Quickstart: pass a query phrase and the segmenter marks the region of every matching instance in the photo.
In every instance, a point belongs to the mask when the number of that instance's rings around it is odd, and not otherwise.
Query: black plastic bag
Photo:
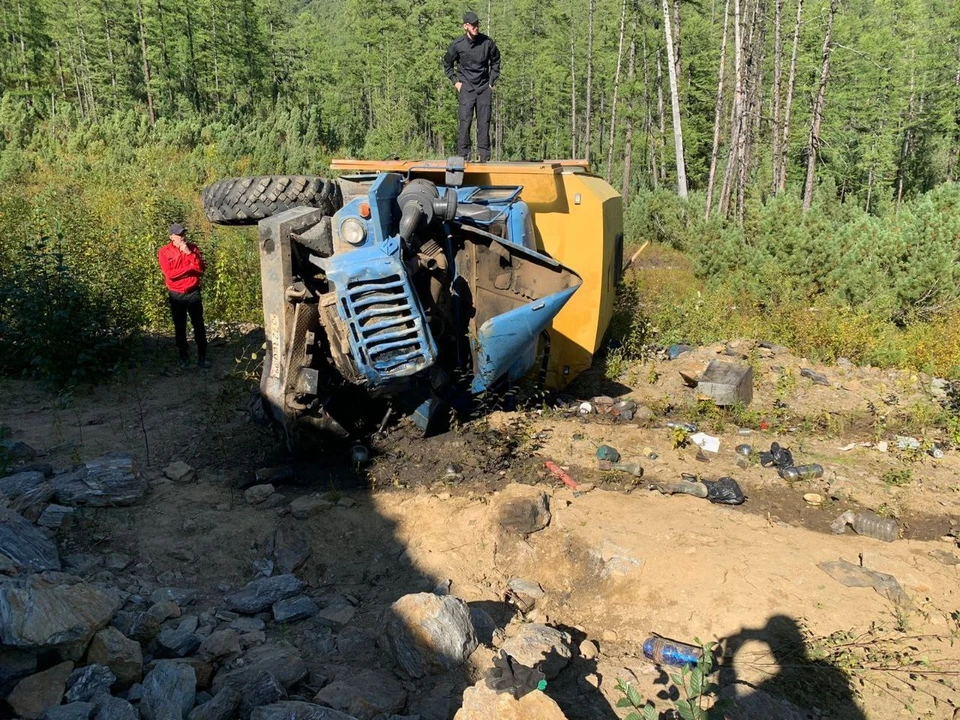
[[[745,496],[737,481],[729,477],[724,477],[715,481],[703,480],[702,483],[707,486],[707,498],[710,502],[718,504],[739,505],[745,501]]]
[[[770,451],[760,453],[760,462],[762,467],[775,467],[780,471],[793,466],[794,462],[791,451],[787,448],[782,447],[776,442],[772,442]]]

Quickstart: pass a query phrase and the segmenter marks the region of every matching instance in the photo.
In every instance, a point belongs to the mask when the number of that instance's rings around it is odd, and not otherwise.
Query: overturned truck
[[[506,388],[531,374],[548,388],[560,388],[589,366],[613,312],[614,291],[622,261],[622,211],[620,195],[578,162],[468,163],[454,157],[446,161],[334,161],[333,169],[348,172],[336,179],[271,176],[223,180],[203,189],[204,206],[209,220],[224,224],[258,224],[266,351],[260,387],[263,413],[282,427],[290,448],[305,445],[311,428],[347,436],[356,429],[357,410],[375,398],[388,399],[391,408],[407,413],[427,433],[480,395]]]

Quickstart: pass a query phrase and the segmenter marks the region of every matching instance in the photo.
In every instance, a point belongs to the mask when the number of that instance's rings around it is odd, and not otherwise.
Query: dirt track
[[[629,366],[613,384],[594,374],[569,389],[572,398],[614,393],[646,403],[658,415],[644,426],[550,409],[492,414],[434,439],[420,440],[404,422],[373,443],[374,459],[365,469],[351,468],[345,445],[330,444],[315,457],[296,460],[294,483],[277,487],[288,499],[314,492],[353,499],[307,520],[247,505],[241,492],[259,468],[289,461],[273,436],[246,418],[247,384],[237,379],[229,347],[221,347],[214,372],[166,373],[158,365],[91,391],[55,396],[28,382],[4,381],[0,420],[59,467],[117,449],[136,454],[153,487],[143,507],[87,513],[70,537],[68,550],[122,551],[149,565],[145,572],[198,588],[207,607],[218,603],[223,582],[235,587],[252,578],[251,566],[276,526],[307,528],[314,553],[299,574],[319,593],[336,593],[357,599],[354,626],[371,633],[381,612],[398,596],[451,580],[453,593],[485,608],[512,633],[520,619],[502,600],[509,578],[536,579],[547,593],[530,618],[567,628],[576,640],[592,639],[601,647],[598,660],[576,659],[548,688],[570,718],[615,718],[616,678],[630,679],[651,699],[665,692],[666,677],[643,659],[639,644],[650,631],[685,640],[723,640],[728,656],[721,683],[750,683],[827,718],[952,718],[958,696],[953,674],[922,677],[894,670],[894,654],[878,651],[862,683],[812,656],[839,643],[822,639],[845,631],[877,650],[883,638],[905,637],[936,671],[960,672],[960,651],[948,643],[960,634],[960,565],[953,565],[960,514],[959,454],[949,450],[943,458],[850,445],[906,434],[933,439],[934,429],[917,425],[935,409],[927,378],[848,367],[822,368],[833,384],[818,387],[797,373],[806,363],[786,355],[750,356],[758,380],[748,419],[771,427],[742,436],[729,418],[697,414],[693,393],[682,387],[677,370],[695,374],[718,352],[706,347],[672,362]],[[545,489],[551,496],[552,521],[546,529],[517,542],[504,542],[492,526],[497,494],[514,482],[523,494]],[[733,447],[743,441],[765,450],[774,439],[792,447],[799,460],[824,464],[824,479],[788,485],[771,469],[737,467]],[[737,478],[749,498],[742,507],[726,507],[688,496],[663,496],[647,489],[652,480],[677,480],[681,471]],[[839,557],[897,577],[916,609],[900,611],[870,588],[844,588],[816,566]],[[905,537],[889,545],[853,534],[830,535],[828,523],[842,511],[863,507],[897,516]],[[415,687],[408,710],[444,694],[455,710],[459,691],[490,663],[491,649],[479,649],[463,672]],[[319,683],[345,670],[341,662],[318,649],[317,628],[306,622],[273,630],[300,647]],[[695,448],[674,448],[662,414],[695,421],[721,441],[720,453],[700,463]],[[596,470],[595,447],[605,441],[645,467],[643,479]],[[583,495],[561,485],[542,467],[548,458],[597,488]],[[199,470],[199,483],[175,486],[161,476],[164,466],[179,458]],[[910,482],[898,488],[882,481],[885,472],[909,468]],[[824,501],[815,507],[802,500],[805,493],[818,493]],[[376,649],[357,661],[379,663]],[[659,453],[655,461],[640,454],[646,446]]]

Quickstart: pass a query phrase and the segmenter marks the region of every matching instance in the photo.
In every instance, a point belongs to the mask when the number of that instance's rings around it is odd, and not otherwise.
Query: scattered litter
[[[745,428],[741,427],[742,428],[738,428],[737,433],[738,435],[745,436],[751,435],[753,431],[749,428]]]
[[[944,455],[944,451],[938,446],[934,445],[927,451],[930,456],[936,459],[941,459]]]
[[[608,445],[600,445],[596,451],[596,457],[601,461],[608,461],[616,464],[620,459],[620,453],[614,448]]]
[[[811,379],[816,384],[826,386],[832,385],[826,376],[809,368],[802,368],[800,372],[801,376]]]
[[[691,346],[684,344],[673,344],[668,349],[668,356],[670,360],[674,360],[682,354],[690,351],[693,349]]]
[[[811,505],[816,506],[822,504],[823,500],[822,495],[815,493],[807,493],[803,495],[804,501]]]
[[[462,470],[462,466],[456,463],[451,462],[446,465],[444,473],[444,481],[447,482],[460,483],[463,479]]]
[[[834,561],[824,561],[816,565],[832,578],[846,587],[873,587],[876,592],[897,606],[911,607],[912,604],[901,586],[894,576],[862,567],[841,559]]]
[[[875,446],[879,452],[884,453],[888,451],[888,441],[879,441]]]
[[[849,444],[838,448],[839,451],[846,452],[852,450],[858,446],[858,443],[849,443]]]
[[[630,400],[616,402],[611,410],[611,414],[627,421],[632,420],[637,408],[637,402]]]
[[[688,665],[696,665],[702,657],[702,649],[697,646],[668,639],[654,633],[643,641],[643,652],[645,656],[656,664],[661,665],[681,666]]]
[[[637,477],[642,477],[644,472],[643,468],[640,464],[635,462],[631,463],[621,463],[602,460],[599,463],[599,469],[603,471],[617,471],[629,473]]]
[[[643,455],[649,459],[657,459],[658,455],[653,449],[646,445],[641,451]]]
[[[553,462],[548,460],[544,463],[548,470],[570,488],[574,490],[578,490],[578,485],[569,475]]]
[[[683,474],[684,480],[680,482],[652,485],[650,489],[655,489],[664,494],[687,494],[707,499],[716,504],[740,505],[745,501],[745,496],[739,485],[733,478],[723,477],[716,481],[703,480],[699,481],[688,479],[695,477],[688,474]]]
[[[846,511],[835,519],[831,524],[831,529],[834,534],[843,534],[847,525],[851,526],[858,535],[865,535],[886,542],[891,542],[898,538],[899,528],[896,520],[889,518],[882,518],[871,512],[863,511],[856,513],[852,511]]]
[[[931,551],[930,555],[943,564],[949,566],[956,566],[960,565],[960,557],[958,557],[954,554],[941,549],[938,549]]]
[[[582,416],[588,415],[593,413],[594,411],[593,405],[589,402],[583,401],[585,402],[580,403],[578,410],[578,414]]]
[[[785,480],[789,482],[793,482],[801,480],[807,480],[816,479],[822,477],[824,473],[824,468],[819,464],[809,464],[786,468],[780,471],[780,476]]]
[[[698,428],[696,424],[692,423],[687,423],[670,421],[666,423],[666,426],[671,429],[680,429],[686,431],[684,432],[693,433],[697,432]]]
[[[703,450],[714,453],[718,453],[720,446],[720,438],[712,436],[699,432],[690,437],[692,442]]]
[[[780,471],[787,469],[785,468],[793,467],[794,463],[791,451],[787,448],[783,448],[777,442],[773,442],[769,451],[760,453],[760,461],[762,467],[775,467]]]
[[[740,444],[735,448],[735,452],[739,455],[744,457],[748,457],[752,454],[753,450],[749,444]]]
[[[485,678],[486,686],[498,692],[509,692],[514,698],[518,700],[534,690],[544,691],[548,685],[544,675],[540,670],[525,666],[501,650],[494,660],[494,667],[487,671]]]
[[[898,449],[903,450],[919,450],[921,447],[921,441],[916,438],[908,436],[896,436],[895,442]]]
[[[350,450],[351,463],[356,467],[366,463],[369,461],[369,450],[363,445],[357,444],[352,446]]]

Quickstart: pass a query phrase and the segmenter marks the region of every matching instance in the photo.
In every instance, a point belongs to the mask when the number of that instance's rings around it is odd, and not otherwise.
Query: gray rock
[[[179,618],[182,613],[180,607],[174,602],[170,600],[162,600],[150,606],[146,611],[147,614],[153,617],[160,623],[172,618]]]
[[[322,689],[314,698],[315,702],[346,712],[360,720],[373,720],[373,718],[398,712],[405,706],[407,694],[403,687],[393,676],[366,669],[352,670],[348,676],[336,680]]]
[[[61,557],[62,564],[64,569],[69,572],[81,575],[85,575],[92,571],[101,567],[103,563],[103,557],[90,553],[76,553]]]
[[[414,717],[418,717],[422,720],[448,720],[454,713],[459,704],[454,708],[453,702],[455,687],[452,683],[440,683],[428,694],[424,694],[409,704],[408,712]],[[456,698],[459,700],[459,693]]]
[[[38,664],[36,653],[30,651],[12,648],[5,648],[0,645],[0,690],[6,688],[14,682],[37,672]]]
[[[37,486],[26,491],[15,500],[10,503],[10,509],[21,514],[29,520],[34,521],[39,517],[46,505],[53,497],[55,493],[53,486],[49,482],[45,482]]]
[[[30,472],[41,472],[46,478],[50,478],[54,473],[54,469],[52,465],[48,463],[38,462],[33,462],[17,467],[17,473]]]
[[[286,643],[278,643],[255,647],[244,657],[245,663],[243,667],[220,672],[214,677],[211,689],[215,693],[228,686],[239,688],[252,682],[263,672],[270,672],[285,688],[289,688],[307,676],[307,668],[297,649]]]
[[[195,615],[189,615],[181,618],[180,622],[177,627],[178,630],[192,633],[196,633],[199,626],[199,618]]]
[[[471,622],[469,609],[463,601],[453,596],[440,597],[429,593],[418,593],[404,596],[391,605],[381,622],[379,644],[392,655],[399,665],[411,676],[417,678],[430,674],[438,674],[449,671],[462,664],[477,647],[477,639]]]
[[[275,621],[282,624],[307,619],[317,614],[319,608],[315,602],[309,597],[305,595],[301,595],[278,601],[272,607],[273,616]]]
[[[488,647],[493,646],[499,633],[499,629],[491,615],[479,607],[470,606],[470,619],[479,642]]]
[[[273,539],[273,550],[272,554],[278,571],[283,574],[290,574],[302,567],[311,554],[309,537],[297,528],[281,528],[276,529]]]
[[[16,716],[31,720],[38,717],[49,708],[59,705],[63,697],[67,681],[74,669],[74,663],[67,661],[42,672],[31,675],[21,680],[7,697],[6,701]]]
[[[126,700],[120,698],[107,695],[101,695],[94,703],[94,712],[92,720],[139,720],[139,715],[136,709]]]
[[[319,622],[323,625],[335,629],[341,628],[349,623],[355,615],[356,610],[353,606],[343,602],[338,602],[327,607],[320,611],[317,615]]]
[[[280,683],[269,671],[263,671],[240,690],[239,716],[243,720],[248,720],[254,709],[277,702],[286,698],[285,688]]]
[[[133,561],[132,557],[124,553],[116,552],[107,554],[104,558],[104,565],[107,570],[114,572],[121,572],[131,565]]]
[[[191,604],[196,598],[198,592],[194,589],[190,589],[171,587],[161,587],[153,591],[150,596],[150,602],[157,603],[164,601],[171,601],[181,607]]]
[[[192,654],[200,647],[202,640],[193,633],[186,630],[172,629],[161,631],[157,637],[157,656],[168,658],[183,658]]]
[[[51,707],[41,716],[41,720],[89,720],[94,710],[94,704],[87,702],[75,702],[69,704]]]
[[[553,679],[571,659],[571,638],[569,634],[551,627],[539,624],[524,624],[515,636],[504,642],[501,649],[527,667],[539,667],[548,680]]]
[[[126,694],[126,699],[130,702],[139,702],[142,700],[143,692],[143,684],[137,683],[128,690]]]
[[[138,682],[142,679],[143,671],[142,651],[140,645],[135,641],[126,637],[115,627],[107,627],[97,633],[94,637],[87,651],[87,661],[109,667],[116,677],[116,688],[125,689]]]
[[[55,504],[51,504],[46,507],[41,514],[37,522],[38,525],[53,529],[59,529],[70,522],[75,512],[75,508]]]
[[[15,501],[26,492],[41,485],[45,482],[46,477],[42,472],[26,471],[21,471],[15,474],[0,479],[0,493],[11,501]]]
[[[145,612],[131,612],[123,611],[115,614],[111,622],[112,626],[119,630],[125,636],[143,645],[150,643],[158,634],[160,630],[160,622],[155,616]]]
[[[180,461],[174,461],[164,469],[164,475],[169,479],[175,483],[183,484],[195,482],[197,479],[197,473],[193,468],[184,462]]]
[[[7,556],[20,571],[42,572],[48,570],[61,570],[61,565],[56,545],[45,532],[11,510],[0,507],[0,554]]]
[[[8,438],[0,439],[0,446],[8,459],[16,461],[25,460],[31,460],[35,459],[37,455],[37,451],[22,441],[18,441]]]
[[[198,706],[189,714],[188,720],[231,720],[240,702],[240,693],[236,688],[228,686],[221,690],[213,699]]]
[[[513,533],[525,536],[543,529],[549,524],[551,517],[549,509],[548,497],[544,491],[538,491],[532,496],[507,493],[500,500],[497,515],[498,522],[502,528]]]
[[[225,629],[211,633],[201,644],[199,648],[199,654],[204,657],[214,660],[232,654],[238,654],[241,652],[240,641],[240,635],[236,630],[230,629]]]
[[[109,453],[85,463],[76,471],[53,478],[52,482],[56,490],[56,497],[59,503],[72,506],[83,505],[95,507],[108,507],[129,506],[141,501],[145,495],[147,488],[147,483],[138,470],[133,456],[127,453]]]
[[[265,629],[265,622],[261,618],[255,617],[245,617],[241,616],[236,618],[231,621],[229,627],[241,633],[259,632]]]
[[[156,666],[145,678],[143,684],[143,693],[139,708],[142,720],[183,720],[194,705],[196,690],[196,674],[193,668],[187,664],[166,660],[159,662]]]
[[[98,664],[91,664],[73,671],[67,681],[67,687],[65,695],[66,702],[89,702],[101,694],[109,694],[111,688],[116,680],[116,676],[107,666]]]
[[[256,709],[251,716],[251,720],[357,720],[357,719],[339,711],[310,703],[295,701],[284,701]]]
[[[256,572],[256,577],[271,577],[274,571],[275,565],[273,560],[261,558],[252,562],[253,567]]]
[[[331,507],[332,503],[330,501],[316,495],[308,495],[299,497],[292,501],[289,506],[290,512],[296,519],[303,520],[310,518]]]
[[[122,602],[117,593],[92,586],[71,576],[60,573],[46,573],[18,581],[10,581],[0,584],[0,644],[17,647],[48,650],[55,646],[66,659],[79,659],[93,635],[106,625]]]
[[[276,488],[271,484],[260,484],[249,487],[244,493],[244,497],[249,504],[253,505],[261,503],[274,494]]]
[[[303,589],[304,583],[292,574],[286,574],[256,580],[249,583],[239,590],[226,596],[225,601],[228,608],[236,612],[252,615],[266,610],[278,601],[297,594]]]
[[[337,645],[337,637],[330,628],[324,627],[320,629],[317,635],[314,648],[318,657],[323,658],[328,658],[336,651]]]

